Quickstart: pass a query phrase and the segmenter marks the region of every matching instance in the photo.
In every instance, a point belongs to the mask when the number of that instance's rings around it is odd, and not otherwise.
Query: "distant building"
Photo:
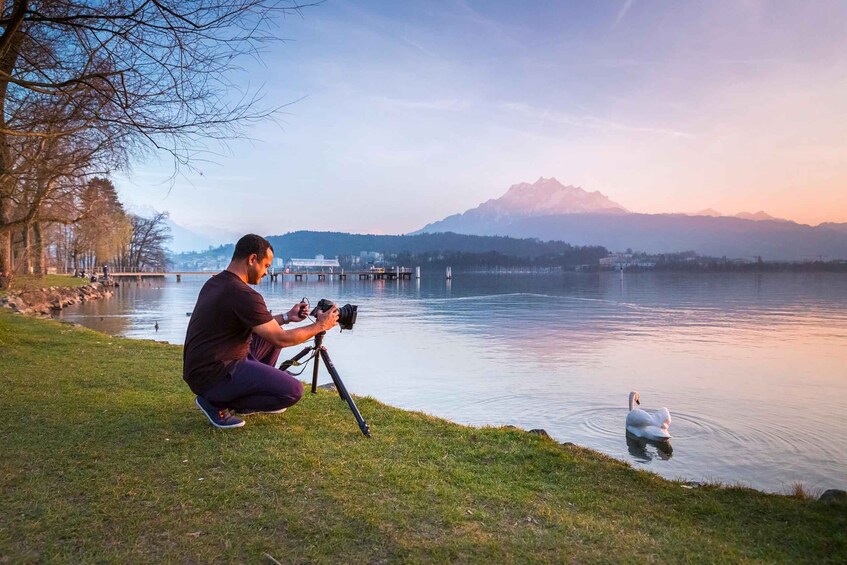
[[[337,259],[325,259],[323,255],[318,255],[313,259],[291,258],[285,264],[288,269],[306,269],[315,268],[320,269],[329,268],[331,269],[341,267]]]
[[[599,259],[599,266],[612,269],[618,268],[639,267],[651,268],[656,266],[655,261],[634,258],[632,254],[626,253],[620,253],[618,254],[613,254],[603,258]]]
[[[361,263],[368,264],[370,263],[375,264],[379,264],[384,262],[384,254],[376,252],[371,252],[361,251],[359,257]]]

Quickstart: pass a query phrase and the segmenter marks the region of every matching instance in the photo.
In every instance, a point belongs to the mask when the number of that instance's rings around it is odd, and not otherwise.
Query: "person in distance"
[[[187,329],[183,355],[183,378],[196,396],[195,402],[213,425],[219,428],[241,427],[246,423],[239,416],[257,413],[281,413],[301,399],[303,384],[292,375],[275,367],[282,348],[300,344],[335,326],[338,320],[338,309],[334,307],[325,312],[317,312],[315,323],[286,330],[280,326],[307,319],[309,305],[303,301],[284,314],[274,316],[270,313],[262,296],[248,285],[259,284],[272,263],[274,251],[267,239],[248,233],[237,242],[231,261],[226,269],[210,278],[201,289]]]

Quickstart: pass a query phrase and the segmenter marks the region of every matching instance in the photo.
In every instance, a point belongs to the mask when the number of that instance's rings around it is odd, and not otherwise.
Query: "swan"
[[[671,422],[671,416],[667,408],[662,407],[655,414],[651,414],[639,408],[633,408],[633,402],[640,405],[639,394],[637,391],[632,391],[629,396],[629,411],[626,418],[626,430],[637,437],[655,441],[664,441],[672,438],[667,429]]]

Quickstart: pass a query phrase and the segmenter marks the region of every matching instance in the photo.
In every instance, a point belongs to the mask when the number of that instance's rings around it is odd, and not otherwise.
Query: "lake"
[[[796,481],[808,489],[847,488],[847,275],[796,273],[729,274],[601,273],[484,275],[455,273],[452,282],[435,275],[412,281],[264,281],[257,287],[274,313],[286,311],[305,295],[314,306],[320,298],[359,305],[358,320],[353,331],[330,331],[324,343],[350,393],[370,395],[386,403],[472,425],[504,425],[545,429],[554,439],[587,446],[666,477],[739,483],[766,491],[787,492]],[[122,283],[112,298],[74,306],[62,312],[59,317],[114,335],[181,343],[198,293],[206,278],[198,276]],[[624,426],[630,389],[640,391],[642,409],[667,407],[671,413],[672,454],[627,439]],[[293,357],[302,347],[284,350],[281,358]],[[376,436],[380,425],[364,415]],[[320,383],[331,381],[322,367]],[[194,402],[186,386],[186,407]],[[311,365],[300,379],[311,380]]]

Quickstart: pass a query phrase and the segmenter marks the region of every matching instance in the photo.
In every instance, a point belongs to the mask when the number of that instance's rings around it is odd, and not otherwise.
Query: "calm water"
[[[347,388],[357,395],[371,395],[387,403],[474,425],[508,425],[545,429],[556,439],[588,446],[667,477],[740,483],[764,490],[786,492],[795,480],[816,489],[847,487],[847,276],[828,274],[629,274],[622,280],[616,273],[537,276],[457,275],[451,283],[435,276],[420,281],[266,282],[257,287],[275,313],[287,310],[304,295],[314,304],[320,298],[359,305],[359,319],[352,332],[331,332],[324,341]],[[112,334],[181,343],[198,293],[206,277],[188,278],[177,284],[173,279],[134,284],[125,282],[112,298],[68,308],[60,317]],[[624,431],[628,392],[639,389],[645,410],[667,406],[672,414],[673,455],[627,441]],[[283,351],[283,357],[293,356],[301,347]],[[365,415],[376,435],[380,426]],[[321,383],[331,380],[322,370]]]

